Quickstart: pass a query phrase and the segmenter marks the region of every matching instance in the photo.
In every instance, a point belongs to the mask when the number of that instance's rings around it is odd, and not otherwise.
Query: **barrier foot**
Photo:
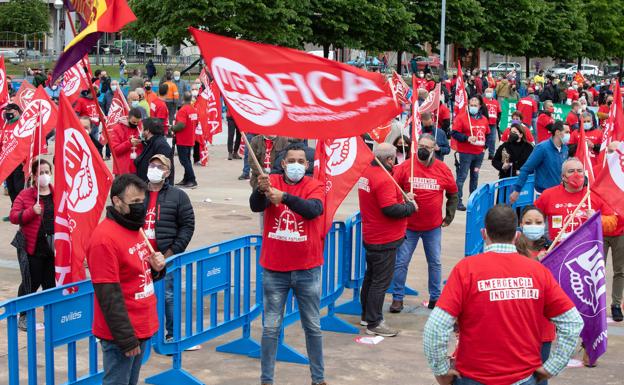
[[[306,365],[310,363],[307,357],[288,345],[281,342],[278,345],[277,356],[276,360],[279,361]],[[261,358],[261,350],[259,349],[249,354],[249,357],[254,358]]]
[[[217,352],[245,355],[250,355],[252,352],[259,351],[260,347],[259,343],[252,339],[244,337],[233,341],[219,346],[216,349]]]
[[[419,295],[419,292],[417,290],[413,289],[406,285],[404,289],[404,295],[417,296]],[[386,292],[386,294],[393,294],[393,287],[392,284]]]
[[[147,384],[164,385],[169,385],[173,384],[180,385],[204,385],[204,383],[200,381],[189,373],[182,369],[173,369],[173,368],[151,377],[146,378],[145,381]]]
[[[361,316],[362,311],[362,307],[361,303],[359,299],[359,289],[354,289],[353,299],[347,302],[335,307],[334,312],[340,314],[354,315]]]
[[[320,319],[321,325],[321,329],[324,331],[328,331],[340,333],[355,334],[359,334],[359,329],[351,325],[345,321],[339,318],[332,314],[324,317]],[[361,314],[361,308],[360,311]]]

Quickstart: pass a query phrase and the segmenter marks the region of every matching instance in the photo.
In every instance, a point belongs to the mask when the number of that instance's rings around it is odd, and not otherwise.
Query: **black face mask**
[[[138,124],[136,124],[128,122],[128,126],[131,128],[136,129],[138,126]]]
[[[428,161],[431,155],[431,152],[427,149],[423,148],[419,148],[417,154],[419,160],[425,162],[423,161]]]
[[[146,214],[147,210],[143,203],[137,203],[128,205],[130,210],[129,214],[122,214],[116,209],[112,206],[107,206],[107,217],[113,220],[123,227],[133,231],[137,231],[144,226]]]
[[[15,118],[15,114],[13,113],[5,112],[4,117],[6,121],[11,121]]]
[[[608,104],[606,105],[611,106],[612,102],[610,101],[606,103]]]
[[[145,203],[133,203],[128,205],[130,210],[129,214],[124,214],[124,217],[131,221],[138,222],[144,222],[147,210],[144,204]]]
[[[518,138],[519,140],[519,135],[515,134],[516,133],[511,133],[509,136],[509,141],[513,143],[517,142]]]

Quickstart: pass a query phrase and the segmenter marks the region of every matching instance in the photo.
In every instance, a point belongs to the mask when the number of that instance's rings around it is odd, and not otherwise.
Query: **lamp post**
[[[441,18],[440,41],[440,63],[442,67],[442,75],[446,75],[446,51],[445,38],[446,16],[446,0],[442,0],[441,9]]]
[[[63,7],[63,1],[61,0],[55,0],[54,3],[54,7],[56,10],[56,24],[55,45],[55,55],[59,55],[61,50],[60,25],[60,14]]]

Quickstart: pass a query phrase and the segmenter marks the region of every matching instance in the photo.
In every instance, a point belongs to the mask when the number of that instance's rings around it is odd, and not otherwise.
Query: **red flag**
[[[385,142],[386,139],[392,129],[392,121],[390,121],[385,124],[378,127],[369,132],[370,137],[377,143],[381,143]]]
[[[622,96],[619,82],[616,82],[614,89],[614,103],[611,105],[608,118],[603,133],[601,148],[596,165],[595,173],[598,175],[605,163],[606,159],[606,151],[609,144],[614,141],[620,141],[624,140],[624,112],[622,106]]]
[[[439,109],[440,104],[441,88],[441,84],[437,83],[435,87],[428,95],[424,102],[420,105],[419,110],[420,113],[431,112],[431,113]]]
[[[98,223],[112,183],[112,176],[88,135],[82,127],[71,106],[67,97],[62,92],[59,102],[60,108],[55,147],[55,174],[56,190],[54,195],[55,217],[55,265],[57,286],[85,279],[84,263],[86,246],[91,234]]]
[[[8,84],[4,59],[4,56],[0,56],[0,109],[4,108],[7,103],[9,103]]]
[[[42,138],[45,138],[50,131],[56,126],[57,120],[57,108],[55,104],[51,102],[46,92],[40,87],[36,90],[32,99],[26,106],[12,132],[3,132],[3,138],[4,142],[0,154],[0,182],[4,181],[13,170],[23,162],[28,160],[34,150],[32,146],[36,133],[41,124]]]
[[[202,69],[202,70],[199,77],[204,87],[204,88],[208,88],[211,82],[210,81],[210,77],[208,74],[206,67],[204,66]]]
[[[36,121],[34,130],[34,134],[31,136],[31,140],[29,152],[25,162],[24,163],[23,170],[26,181],[31,176],[32,162],[36,159],[42,154],[47,154],[47,145],[45,135],[43,135],[43,127],[41,117],[41,112],[38,107]]]
[[[62,91],[65,93],[71,105],[80,97],[80,92],[83,90],[89,89],[90,85],[90,80],[84,69],[84,67],[89,65],[88,56],[85,56],[84,59],[78,61],[68,70],[63,75]]]
[[[416,149],[419,138],[422,132],[421,120],[417,93],[414,92],[412,95],[412,131],[411,135],[412,143],[411,149],[412,154],[416,154]],[[416,88],[415,77],[412,77],[414,90]]]
[[[574,81],[581,85],[585,82],[585,78],[584,77],[580,71],[579,72],[578,70],[574,76]]]
[[[113,127],[119,122],[122,117],[127,117],[130,109],[125,97],[123,93],[119,87],[118,87],[114,93],[105,123],[108,130],[112,130]],[[69,96],[67,100],[70,100]]]
[[[373,154],[360,137],[351,137],[349,138],[318,140],[316,148],[314,178],[320,181],[325,185],[324,218],[324,226],[322,234],[326,234],[330,228],[336,211],[351,190],[362,174],[374,159]]]
[[[222,110],[219,90],[214,81],[212,82],[202,92],[197,99],[195,106],[197,110],[199,123],[202,127],[202,132],[204,140],[212,143],[213,136],[223,131],[222,130]]]
[[[588,178],[589,186],[593,185],[595,180],[594,173],[589,151],[587,147],[587,141],[585,131],[582,126],[579,130],[579,136],[576,154],[576,156],[582,163],[584,167],[586,175]]]
[[[409,92],[409,87],[402,77],[395,70],[393,72],[391,80],[393,84],[395,93],[396,93],[399,102],[403,104],[408,104],[409,102],[407,96]]]
[[[467,95],[465,89],[463,74],[460,62],[458,60],[458,68],[456,84],[456,88],[454,102],[454,116],[457,116],[458,113],[466,108],[467,108]]]
[[[624,216],[624,199],[621,198],[624,196],[624,142],[620,142],[618,147],[613,154],[606,154],[606,164],[596,179],[595,183],[591,187],[591,191],[599,196],[605,202],[617,212],[619,216]]]
[[[18,104],[22,111],[24,111],[29,102],[33,99],[35,92],[35,87],[28,82],[27,80],[23,80],[17,92],[14,97],[15,103]]]
[[[400,113],[401,109],[395,102],[387,80],[382,74],[364,71],[345,64],[311,55],[301,51],[224,37],[190,28],[205,61],[232,113],[233,117],[242,131],[247,132],[303,138],[341,138],[361,135],[386,122]]]

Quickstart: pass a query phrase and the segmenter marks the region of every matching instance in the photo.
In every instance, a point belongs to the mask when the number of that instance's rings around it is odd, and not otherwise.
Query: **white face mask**
[[[117,90],[117,86],[115,85],[111,85],[111,86],[110,88],[112,92],[115,92]]]
[[[179,81],[180,80],[180,76],[174,76],[174,80],[177,81]]]
[[[47,187],[51,182],[51,175],[47,174],[42,174],[38,176],[38,178],[37,182],[40,187]]]
[[[150,182],[155,183],[159,183],[163,181],[164,177],[164,171],[154,167],[155,168],[149,167],[147,173],[147,177]]]
[[[198,91],[194,90],[192,91],[191,92],[191,93],[193,97],[197,97],[199,93]]]
[[[286,175],[289,180],[295,183],[299,182],[304,176],[305,174],[305,167],[303,164],[295,163],[290,163],[286,165]]]

